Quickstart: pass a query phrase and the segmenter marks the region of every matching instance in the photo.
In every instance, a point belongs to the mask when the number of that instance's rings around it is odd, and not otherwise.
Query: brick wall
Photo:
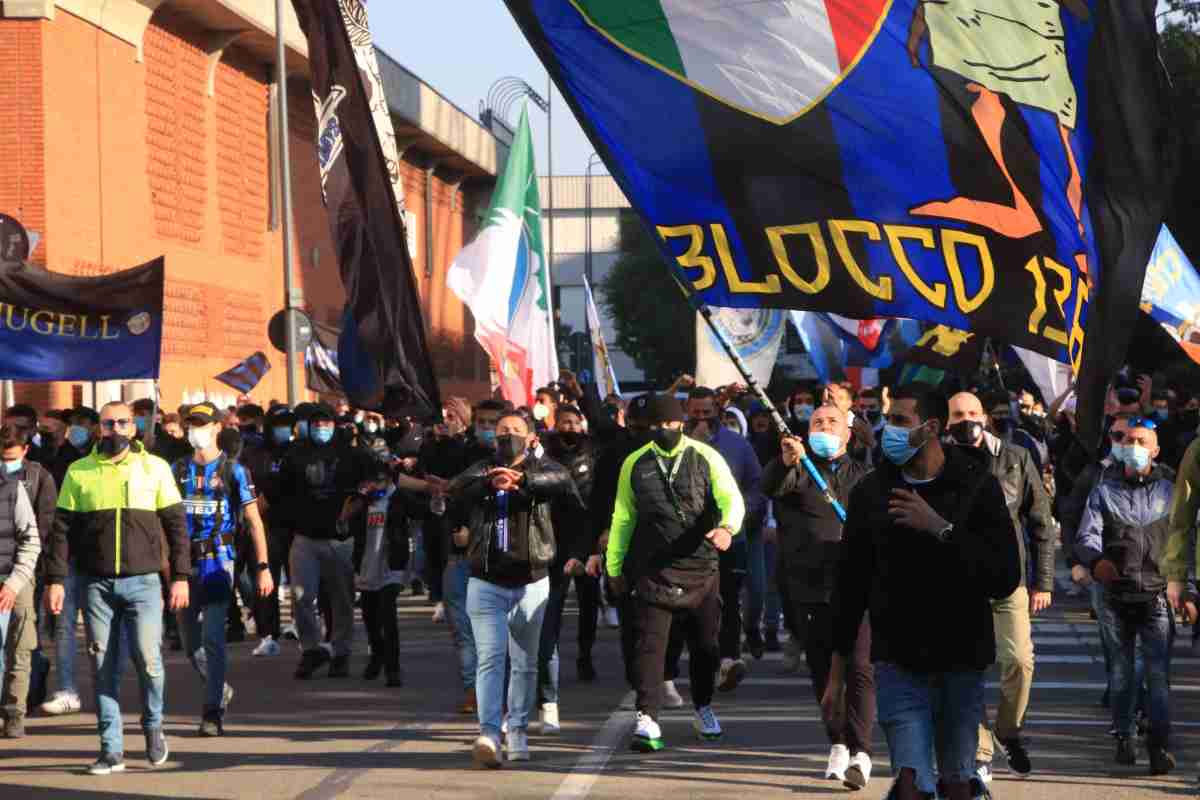
[[[43,238],[33,260],[44,265],[47,251],[44,157],[45,151],[45,126],[42,83],[43,39],[44,22],[40,20],[9,20],[0,26],[0,108],[4,109],[5,121],[0,127],[0,151],[3,155],[4,170],[0,170],[0,212],[17,218],[27,229],[43,233]]]

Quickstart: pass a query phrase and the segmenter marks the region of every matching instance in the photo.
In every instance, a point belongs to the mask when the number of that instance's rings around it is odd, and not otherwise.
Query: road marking
[[[1035,681],[1031,687],[1036,690],[1103,690],[1108,688],[1106,683],[1090,681],[1073,682],[1065,681]],[[783,677],[771,678],[760,678],[750,677],[741,682],[740,686],[783,687],[795,687],[812,686],[811,678],[787,678]],[[1200,684],[1188,685],[1173,683],[1170,688],[1172,693],[1180,692],[1200,694]],[[690,679],[680,677],[675,680],[677,686],[690,686]],[[998,682],[987,682],[984,687],[991,690],[1002,688]],[[718,693],[717,698],[721,699],[722,695]],[[1176,660],[1172,659],[1173,665]]]
[[[587,753],[580,757],[570,774],[566,776],[551,800],[562,800],[586,798],[608,763],[615,749],[627,736],[635,721],[635,711],[618,709],[614,711],[593,741]]]

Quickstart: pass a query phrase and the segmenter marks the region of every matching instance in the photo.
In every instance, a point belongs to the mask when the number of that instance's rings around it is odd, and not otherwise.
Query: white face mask
[[[549,410],[546,406],[539,403],[540,404],[535,404],[532,410],[532,414],[537,421],[542,421],[548,418],[549,414]]]
[[[207,428],[190,428],[188,432],[188,440],[192,447],[198,450],[206,450],[211,444],[213,440],[213,436],[212,431]]]

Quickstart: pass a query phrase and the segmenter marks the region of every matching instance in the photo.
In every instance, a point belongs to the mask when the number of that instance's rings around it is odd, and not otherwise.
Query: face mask
[[[514,463],[527,448],[527,442],[526,437],[516,434],[509,434],[502,436],[496,436],[496,442],[497,458],[503,462],[509,464]]]
[[[363,412],[359,412],[354,415],[354,421],[358,424],[362,424],[365,418],[365,414]]]
[[[806,422],[810,419],[814,411],[814,406],[810,404],[801,404],[793,407],[793,414],[798,420]]]
[[[7,473],[11,475],[20,471],[23,466],[23,460],[15,460],[13,461],[5,461],[4,464]]]
[[[310,437],[315,444],[322,445],[326,445],[332,441],[335,433],[334,429],[326,427],[324,428],[314,428],[310,428]]]
[[[98,451],[103,455],[110,458],[123,452],[129,448],[130,444],[129,438],[123,435],[114,433],[110,436],[105,437],[100,440],[97,446]]]
[[[949,431],[957,444],[974,446],[979,440],[983,430],[983,426],[981,422],[973,420],[963,420],[948,427]]]
[[[577,432],[565,432],[557,434],[559,440],[567,449],[575,449],[579,447],[585,435]]]
[[[1005,436],[1012,430],[1013,424],[1010,418],[1001,417],[993,419],[993,426],[998,435]]]
[[[831,459],[838,453],[842,446],[842,441],[841,437],[825,432],[811,432],[809,435],[809,444],[814,454],[823,459]]]
[[[1151,417],[1158,422],[1164,422],[1168,420],[1170,415],[1169,410],[1165,409],[1156,409],[1152,412]]]
[[[476,433],[476,437],[479,443],[490,449],[495,449],[497,438],[495,430],[478,430]]]
[[[882,449],[886,458],[897,466],[901,466],[909,462],[921,448],[924,445],[913,445],[909,443],[910,429],[888,424],[883,428]]]
[[[668,452],[673,451],[678,445],[682,437],[682,431],[678,429],[661,428],[652,432],[652,441],[661,449]]]
[[[134,420],[135,427],[139,435],[146,433],[147,423],[147,417],[135,416]]]
[[[40,432],[38,432],[33,435],[31,439],[31,443],[33,447],[41,447],[43,439]]]
[[[69,427],[66,436],[71,445],[78,449],[85,447],[90,438],[90,432],[85,428],[77,425]]]
[[[378,424],[374,422],[368,422],[364,424],[364,431],[369,434],[374,434],[378,432],[379,428]]]
[[[188,432],[188,441],[194,449],[204,451],[212,444],[213,439],[212,432],[206,428],[191,428]]]
[[[309,424],[307,420],[302,420],[297,423],[297,436],[302,439],[308,437],[309,433]]]
[[[538,421],[543,421],[549,417],[549,408],[539,403],[534,405],[532,412],[534,419]]]
[[[882,420],[882,412],[879,410],[868,410],[865,415],[872,426],[878,428]]]
[[[280,426],[272,428],[272,440],[277,445],[285,444],[290,442],[292,438],[292,429],[287,427]]]
[[[1150,452],[1147,448],[1139,445],[1125,445],[1120,447],[1123,452],[1122,463],[1138,472],[1144,472],[1149,466],[1151,461]],[[1114,451],[1118,448],[1114,447]]]

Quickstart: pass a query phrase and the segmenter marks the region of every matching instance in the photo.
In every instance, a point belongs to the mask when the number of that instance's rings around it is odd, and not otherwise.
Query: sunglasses
[[[1145,417],[1137,416],[1129,419],[1128,424],[1129,428],[1142,428],[1150,430],[1157,430],[1158,424],[1153,420]]]
[[[132,425],[132,419],[128,418],[118,419],[102,420],[100,424],[105,430],[112,430],[118,428],[125,428]]]

